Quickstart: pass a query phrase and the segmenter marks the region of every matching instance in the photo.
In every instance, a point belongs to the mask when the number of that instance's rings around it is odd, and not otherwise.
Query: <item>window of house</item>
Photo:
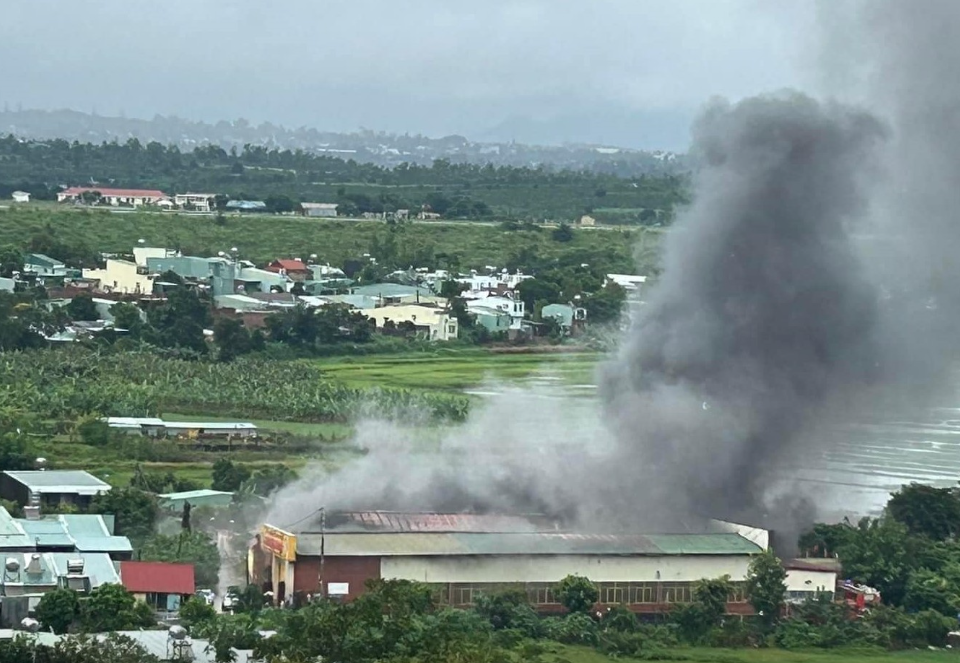
[[[623,583],[599,583],[599,602],[606,604],[620,604],[625,601],[627,584]]]
[[[634,604],[652,604],[657,603],[657,583],[652,582],[646,583],[631,583],[629,586],[629,603]]]

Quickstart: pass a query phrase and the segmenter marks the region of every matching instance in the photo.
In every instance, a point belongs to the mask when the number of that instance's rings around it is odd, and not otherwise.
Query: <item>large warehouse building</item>
[[[248,566],[251,581],[274,593],[277,602],[319,595],[349,600],[361,594],[370,579],[404,579],[434,585],[447,604],[469,607],[479,593],[510,585],[524,587],[534,605],[543,612],[560,609],[551,588],[566,575],[577,574],[587,577],[598,585],[601,605],[627,605],[638,613],[658,613],[690,600],[694,584],[701,579],[728,575],[737,587],[727,607],[732,614],[751,612],[739,588],[746,577],[751,557],[768,547],[769,531],[712,520],[695,533],[643,534],[591,534],[566,531],[544,518],[492,515],[353,512],[327,515],[323,524],[295,534],[265,524],[250,552]],[[806,575],[794,591],[833,591],[835,577],[826,572],[811,583]]]

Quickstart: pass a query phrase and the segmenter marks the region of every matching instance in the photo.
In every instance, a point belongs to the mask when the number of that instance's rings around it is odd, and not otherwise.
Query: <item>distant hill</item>
[[[327,132],[305,127],[292,129],[267,123],[254,125],[242,119],[209,123],[192,121],[173,116],[156,116],[152,119],[101,116],[70,110],[2,110],[0,114],[0,135],[11,134],[22,138],[44,140],[57,138],[90,143],[121,142],[136,138],[143,143],[155,141],[164,145],[175,145],[185,151],[201,146],[216,145],[228,150],[250,145],[317,153],[390,167],[403,163],[428,165],[439,158],[454,162],[593,171],[627,177],[645,174],[677,174],[688,171],[686,156],[668,152],[653,152],[599,144],[577,144],[548,146],[519,143],[502,138],[520,127],[503,126],[489,132],[490,142],[475,142],[461,136],[431,138],[419,135],[398,135],[366,130],[350,133]],[[518,134],[536,136],[538,132],[526,125]],[[610,134],[623,136],[624,126]]]

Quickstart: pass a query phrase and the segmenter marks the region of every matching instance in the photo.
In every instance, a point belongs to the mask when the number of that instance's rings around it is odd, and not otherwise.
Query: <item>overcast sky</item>
[[[609,142],[652,148],[680,148],[686,144],[689,119],[704,101],[715,94],[734,99],[762,91],[806,86],[813,10],[806,0],[165,0],[96,0],[5,0],[0,25],[0,102],[26,108],[67,108],[136,117],[170,114],[209,121],[238,118],[343,131],[361,128],[438,135],[457,133],[473,138]]]

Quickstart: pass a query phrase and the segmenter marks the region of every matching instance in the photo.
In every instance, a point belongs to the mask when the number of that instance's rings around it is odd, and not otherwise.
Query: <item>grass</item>
[[[778,649],[749,649],[679,648],[664,650],[663,660],[708,663],[872,663],[877,660],[892,663],[934,663],[957,659],[957,653],[952,651],[919,651],[885,652],[877,650],[850,649],[789,651]],[[612,658],[589,648],[558,645],[550,645],[548,653],[542,658],[549,663],[564,661],[568,663],[610,663],[624,658]]]
[[[415,389],[448,390],[463,390],[492,381],[521,381],[544,375],[554,375],[569,384],[589,383],[600,356],[594,353],[574,353],[562,356],[530,354],[493,354],[482,350],[448,355],[390,355],[355,357],[342,357],[318,360],[323,370],[331,377],[354,387],[369,387],[384,386]]]

